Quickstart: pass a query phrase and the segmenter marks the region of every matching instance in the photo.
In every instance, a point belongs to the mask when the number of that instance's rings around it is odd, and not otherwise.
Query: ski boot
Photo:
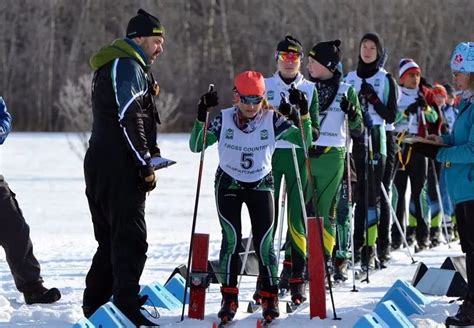
[[[256,304],[261,304],[261,297],[260,293],[261,287],[261,278],[259,275],[257,278],[256,287],[255,291],[252,297]]]
[[[440,228],[438,227],[431,227],[430,230],[430,235],[431,247],[436,247],[441,244],[440,237]]]
[[[262,300],[262,309],[263,319],[268,322],[272,321],[279,316],[279,309],[278,305],[279,303],[277,291],[278,291],[278,286],[273,286],[266,290],[261,290]]]
[[[220,311],[218,312],[218,316],[221,320],[221,322],[226,322],[231,321],[234,317],[236,313],[238,306],[238,288],[234,287],[226,287],[222,286],[221,289],[222,298]]]
[[[419,239],[418,241],[417,239],[417,243],[415,247],[415,251],[416,253],[419,252],[426,250],[430,248],[430,241],[427,236],[426,238]]]
[[[348,266],[348,260],[344,258],[336,258],[335,262],[333,279],[337,282],[337,281],[341,281],[343,282],[347,280],[348,278],[348,272],[347,274]]]
[[[406,229],[406,240],[409,246],[413,246],[415,242],[415,235],[416,227],[412,226],[407,226]]]
[[[459,307],[458,311],[456,315],[447,317],[444,324],[448,327],[470,326],[474,325],[474,303],[471,301],[466,299]]]
[[[290,279],[292,271],[292,265],[291,261],[285,260],[283,263],[283,267],[282,271],[280,275],[278,286],[280,296],[285,296],[290,289],[289,279]]]
[[[375,254],[374,250],[374,246],[365,246],[362,248],[361,255],[361,267],[364,271],[369,270],[375,269],[376,267]]]
[[[53,303],[57,301],[61,298],[61,293],[57,288],[53,288],[49,289],[45,288],[41,282],[35,284],[30,286],[23,289],[23,294],[25,301],[25,303],[29,305],[34,304],[48,304]]]
[[[307,298],[305,290],[305,283],[304,278],[300,277],[298,278],[291,278],[289,281],[291,294],[291,298],[292,302],[296,305],[300,305],[302,303],[307,300]]]
[[[396,240],[392,239],[391,246],[391,251],[394,251],[400,249],[400,248],[402,245],[402,244],[401,240]]]
[[[389,244],[384,244],[379,246],[379,243],[377,246],[377,254],[378,258],[381,263],[382,266],[385,267],[387,262],[391,260]]]

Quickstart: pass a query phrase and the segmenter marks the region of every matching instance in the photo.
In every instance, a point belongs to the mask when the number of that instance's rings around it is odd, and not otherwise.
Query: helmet
[[[462,42],[457,45],[455,49],[451,58],[450,64],[452,72],[470,73],[474,73],[474,42]]]

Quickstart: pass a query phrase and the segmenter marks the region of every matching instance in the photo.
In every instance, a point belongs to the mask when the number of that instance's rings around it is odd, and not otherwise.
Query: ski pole
[[[195,231],[196,225],[199,200],[203,169],[205,152],[207,139],[207,128],[209,121],[209,111],[206,111],[206,117],[205,122],[203,127],[202,150],[200,156],[200,160],[198,172],[198,178],[197,183],[195,200],[191,233],[190,244],[188,256],[188,260],[186,272],[186,284],[184,289],[183,304],[181,317],[180,321],[184,321],[184,315],[187,293],[187,287],[190,283],[191,259],[193,248],[193,238]],[[211,92],[214,88],[214,84],[209,84],[208,92]]]
[[[249,237],[248,237],[245,249],[244,257],[240,273],[238,284],[237,288],[240,288],[241,281],[244,273],[246,264],[248,257],[249,252],[252,241],[253,236],[252,235],[252,230],[250,230]]]
[[[279,224],[278,231],[277,254],[277,267],[279,264],[280,260],[280,256],[282,244],[282,238],[284,222],[286,202],[286,187],[285,180],[283,180],[282,183],[280,195],[281,195],[281,200],[280,213],[279,212],[280,219],[278,220]]]
[[[406,239],[406,235],[403,230],[399,221],[398,220],[396,213],[392,206],[387,192],[382,182],[381,187],[381,189],[382,193],[390,207],[389,208],[392,216],[402,238],[408,254],[412,261],[412,264],[418,262],[416,261],[415,261],[412,255],[408,244]]]
[[[348,204],[348,208],[349,212],[348,214],[350,222],[351,251],[352,263],[352,273],[353,287],[352,292],[358,292],[355,281],[355,268],[354,245],[353,228],[354,224],[353,219],[354,219],[353,214],[354,213],[353,208],[352,200],[351,169],[350,151],[351,141],[349,123],[349,119],[348,114],[345,114],[346,141],[346,176],[347,182]]]
[[[431,165],[433,170],[433,176],[435,180],[435,188],[437,195],[439,205],[440,209],[440,214],[442,217],[443,224],[445,232],[446,241],[448,242],[448,248],[451,248],[450,242],[451,243],[450,237],[447,228],[446,219],[444,213],[444,206],[442,202],[441,194],[439,186],[439,182],[438,177],[436,170],[435,162],[433,159],[429,159]],[[423,109],[420,108],[422,121],[425,132],[425,138],[428,134],[428,131],[426,122],[426,118]]]
[[[317,198],[315,186],[312,173],[311,164],[305,139],[305,135],[303,127],[303,121],[300,114],[299,110],[296,111],[298,119],[300,123],[300,131],[302,139],[302,146],[304,153],[306,168],[312,194],[313,200],[313,204],[316,217],[318,220],[317,229],[321,243],[321,248],[324,253],[324,246],[322,228],[319,223],[319,219],[317,203]],[[324,265],[329,289],[332,306],[333,312],[333,320],[339,320],[342,319],[337,317],[332,288],[332,284],[330,275],[328,267],[326,261],[324,261]],[[290,88],[295,89],[294,83]]]

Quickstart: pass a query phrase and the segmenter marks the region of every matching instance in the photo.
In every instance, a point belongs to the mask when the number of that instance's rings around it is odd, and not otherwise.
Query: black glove
[[[156,180],[153,168],[149,166],[144,166],[139,169],[139,180],[138,189],[141,191],[145,192],[149,192],[153,190],[156,186]]]
[[[364,81],[363,81],[361,85],[361,88],[359,94],[366,99],[367,99],[367,101],[373,105],[374,105],[381,101],[378,97],[376,92],[372,85]]]
[[[305,93],[300,90],[296,89],[293,84],[292,87],[288,90],[289,92],[289,100],[291,104],[296,105],[299,107],[300,113],[301,115],[305,115],[308,114],[308,101]]]
[[[351,120],[354,120],[356,116],[357,112],[356,113],[356,108],[352,103],[348,101],[347,97],[344,95],[343,95],[340,103],[340,107],[343,112],[349,116],[347,117]]]
[[[287,117],[291,114],[292,110],[291,104],[287,102],[285,98],[282,95],[281,100],[278,109],[279,112],[283,115]]]
[[[427,102],[424,96],[420,95],[417,99],[418,106],[423,110],[425,110],[428,106]]]
[[[208,92],[201,96],[198,105],[198,112],[197,119],[202,122],[205,122],[206,118],[207,111],[210,107],[214,107],[218,105],[219,101],[217,91],[215,91],[212,87]]]
[[[412,147],[413,151],[431,159],[436,159],[436,157],[440,147],[435,145],[417,142],[412,145]]]
[[[415,102],[411,104],[405,109],[404,113],[407,117],[410,114],[417,114],[419,106],[418,101],[415,101]]]

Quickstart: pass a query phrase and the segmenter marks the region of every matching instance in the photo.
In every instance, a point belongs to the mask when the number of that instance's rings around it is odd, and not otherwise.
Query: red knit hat
[[[244,71],[236,76],[235,79],[234,84],[240,96],[263,96],[265,92],[265,85],[263,76],[260,72],[252,71]]]
[[[440,95],[446,98],[447,98],[447,91],[445,87],[444,86],[437,83],[435,83],[432,90],[434,95]]]
[[[399,79],[402,80],[406,74],[410,73],[411,72],[417,72],[421,74],[421,70],[419,66],[413,59],[409,58],[403,58],[400,60],[399,69]]]

